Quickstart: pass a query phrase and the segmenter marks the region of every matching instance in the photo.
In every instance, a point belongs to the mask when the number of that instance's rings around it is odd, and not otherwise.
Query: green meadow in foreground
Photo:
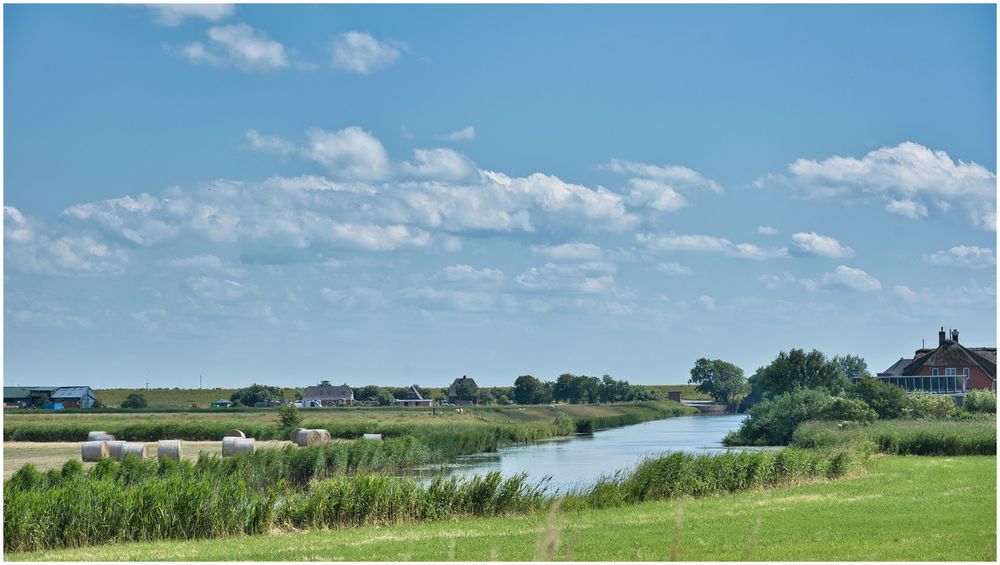
[[[482,519],[464,519],[411,525],[360,528],[197,541],[138,543],[5,555],[18,560],[250,560],[273,561],[326,560],[584,560],[607,561],[638,560],[903,560],[996,561],[996,457],[876,457],[865,476],[780,489],[598,509]]]

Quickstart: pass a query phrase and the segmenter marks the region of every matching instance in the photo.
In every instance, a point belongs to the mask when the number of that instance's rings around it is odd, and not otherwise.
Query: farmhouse
[[[420,406],[428,407],[432,405],[432,399],[424,399],[417,389],[415,385],[411,385],[404,398],[394,400],[394,405],[397,406],[409,407]]]
[[[454,380],[448,390],[448,400],[450,404],[459,405],[479,405],[478,386],[473,379],[464,376]]]
[[[329,381],[322,381],[320,385],[307,387],[303,391],[302,396],[302,400],[305,405],[313,405],[326,407],[341,406],[349,406],[354,404],[354,394],[352,389],[345,384],[340,386],[336,386],[330,385]]]
[[[969,390],[975,389],[996,391],[996,347],[967,347],[959,343],[959,331],[955,328],[947,334],[942,326],[938,335],[939,342],[936,348],[923,348],[916,350],[913,358],[902,358],[887,369],[877,375],[877,379],[902,387],[908,391],[928,392],[938,394],[960,395]]]

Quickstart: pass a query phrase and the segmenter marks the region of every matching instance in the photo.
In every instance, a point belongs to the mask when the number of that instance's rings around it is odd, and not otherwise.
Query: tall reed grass
[[[955,456],[964,455],[996,455],[996,417],[980,417],[957,420],[880,420],[868,425],[845,425],[832,422],[806,422],[798,426],[793,435],[790,445],[801,448],[829,448],[860,445],[865,442],[872,443],[875,450],[887,454],[932,456],[937,455]]]

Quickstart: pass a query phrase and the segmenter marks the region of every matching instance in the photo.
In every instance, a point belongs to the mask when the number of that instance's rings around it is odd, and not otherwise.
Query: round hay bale
[[[301,429],[298,433],[293,441],[297,446],[309,446],[320,442],[322,437],[318,430],[310,429]]]
[[[113,435],[111,435],[104,431],[90,431],[87,437],[87,441],[111,441],[115,439]]]
[[[242,438],[246,438],[245,433],[237,429],[233,429],[228,431],[224,434],[224,438],[229,437]]]
[[[180,460],[182,455],[181,440],[159,440],[157,447],[157,458],[161,460],[164,459],[169,459]]]
[[[141,460],[145,460],[148,459],[148,448],[144,443],[132,442],[126,442],[122,449],[122,458],[130,454],[135,456]]]
[[[249,453],[255,451],[255,442],[254,438],[228,437],[224,437],[222,444],[222,455],[225,457],[233,456],[239,453]]]
[[[382,434],[365,433],[362,437],[363,440],[376,441],[382,441]]]
[[[123,456],[124,451],[124,447],[127,442],[119,440],[113,441],[107,441],[109,452],[109,456],[117,460],[121,460]]]
[[[89,441],[83,443],[81,450],[82,460],[85,462],[95,462],[100,460],[101,458],[109,456],[108,446],[106,441]]]
[[[294,428],[289,434],[289,440],[293,442],[295,442],[298,433],[304,429],[305,428]]]

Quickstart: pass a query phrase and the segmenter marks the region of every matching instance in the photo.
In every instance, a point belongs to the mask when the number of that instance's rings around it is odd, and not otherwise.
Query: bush
[[[917,393],[907,393],[907,399],[906,414],[911,417],[916,418],[947,418],[955,413],[956,410],[954,402],[950,396],[937,395],[932,393],[917,392]]]
[[[852,422],[869,423],[875,420],[879,415],[863,401],[857,399],[844,397],[835,397],[819,411],[814,419],[821,420],[828,420]]]
[[[864,402],[877,413],[879,418],[890,419],[904,417],[907,405],[906,394],[902,387],[890,384],[866,375],[849,386],[847,392],[850,397],[859,399]]]
[[[280,425],[284,428],[291,428],[300,427],[303,419],[302,416],[301,411],[292,405],[279,407],[277,411]]]
[[[748,411],[748,417],[743,423],[740,429],[728,435],[724,440],[725,445],[786,445],[791,438],[793,431],[799,423],[816,417],[833,399],[824,391],[812,389],[796,389],[757,404]]]
[[[965,409],[970,412],[979,413],[996,413],[996,394],[991,391],[981,390],[973,390],[968,392],[965,398]]]
[[[131,393],[121,404],[121,408],[132,409],[140,409],[148,407],[148,403],[142,394],[136,393]]]

